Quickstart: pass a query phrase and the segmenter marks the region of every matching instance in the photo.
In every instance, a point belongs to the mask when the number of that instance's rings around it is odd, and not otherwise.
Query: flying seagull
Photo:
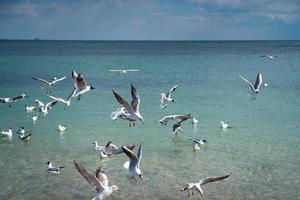
[[[252,100],[255,100],[255,96],[259,93],[259,89],[262,83],[262,77],[261,73],[258,73],[256,80],[254,85],[251,84],[253,83],[250,83],[247,79],[246,80],[243,76],[239,75],[241,79],[245,81],[248,85],[252,92]]]
[[[77,97],[77,100],[80,100],[81,95],[82,95],[89,91],[93,89],[96,89],[92,86],[87,84],[82,74],[77,74],[73,69],[72,72],[72,76],[74,83],[75,89],[76,87],[76,93],[72,96]]]
[[[209,183],[222,180],[227,178],[231,175],[225,175],[227,176],[223,176],[210,178],[201,179],[199,182],[195,183],[186,183],[186,186],[183,188],[179,190],[182,191],[186,191],[187,189],[188,195],[189,198],[190,194],[190,190],[192,191],[192,195],[193,195],[193,191],[195,190],[200,193],[200,194],[203,198],[202,194],[203,196],[203,191],[201,187],[202,186],[208,183]]]
[[[56,101],[52,101],[48,103],[45,105],[44,103],[37,99],[35,99],[35,101],[39,108],[39,112],[44,114],[44,116],[48,114],[48,111],[52,109],[58,102],[59,101],[54,100]]]
[[[75,95],[76,91],[76,88],[74,88],[66,100],[62,99],[63,98],[53,96],[49,94],[48,93],[48,97],[49,97],[54,100],[62,103],[65,104],[65,109],[69,107],[71,104],[71,98]]]
[[[65,79],[67,77],[65,76],[59,78],[55,77],[50,81],[48,81],[44,79],[39,78],[32,76],[32,79],[39,81],[49,86],[54,86],[56,83],[61,81]]]
[[[108,186],[108,182],[109,182],[108,178],[101,168],[98,168],[96,171],[96,175],[95,175],[91,172],[86,170],[80,163],[74,160],[74,165],[77,170],[86,180],[91,186],[94,192],[96,192],[96,196],[92,199],[95,200],[102,200],[107,197],[111,195],[113,191],[114,191],[118,190],[118,187],[116,185]]]
[[[128,72],[136,72],[140,70],[134,69],[114,69],[112,70],[107,70],[110,72],[116,72],[122,74],[126,74]]]
[[[193,146],[193,150],[200,150],[200,146],[204,145],[204,144],[208,142],[204,139],[203,140],[192,138],[191,138],[188,140],[192,140]]]
[[[33,112],[33,111],[35,108],[35,106],[31,106],[25,105],[25,110],[28,112]]]
[[[167,94],[167,96],[165,93],[161,93],[161,101],[160,99],[161,104],[161,108],[166,108],[170,102],[174,102],[176,101],[172,98],[171,97],[171,93],[173,93],[176,89],[178,86],[176,85],[174,86],[173,86]]]
[[[112,155],[114,155],[124,153],[123,146],[126,146],[129,150],[133,150],[135,148],[135,144],[131,145],[125,145],[118,147],[114,144],[113,145],[112,140],[110,140],[106,145],[104,151],[105,149],[105,154],[109,156]]]
[[[142,145],[140,145],[136,155],[130,149],[125,146],[122,146],[123,150],[128,157],[129,159],[129,161],[125,162],[123,166],[124,166],[124,168],[128,169],[130,173],[134,180],[136,176],[139,176],[142,181],[142,173],[140,168],[140,164],[142,156]]]
[[[279,57],[278,55],[261,55],[261,57],[266,57],[272,60],[273,60]]]
[[[138,94],[137,93],[136,89],[131,83],[131,90],[132,100],[130,105],[128,102],[128,101],[118,94],[113,90],[113,93],[118,102],[122,105],[123,105],[126,111],[125,113],[124,111],[125,116],[121,119],[124,119],[129,120],[129,127],[131,127],[131,122],[135,127],[135,121],[140,120],[143,124],[144,122],[144,120],[139,111],[140,102],[140,98]]]
[[[182,115],[171,115],[165,116],[157,122],[161,123],[163,125],[167,125],[167,122],[170,120],[182,120],[192,118],[191,114],[189,113],[190,114]]]
[[[58,166],[52,165],[54,164],[50,161],[49,160],[46,164],[48,165],[47,170],[49,173],[56,174],[60,174],[60,169],[64,168],[66,166]]]
[[[21,94],[16,96],[10,97],[8,97],[0,98],[0,103],[4,104],[7,103],[9,104],[9,107],[11,107],[11,103],[17,102],[22,100],[27,97],[26,93],[21,93]]]
[[[188,117],[186,117],[180,120],[180,121],[173,125],[173,132],[177,137],[178,132],[182,132],[181,123],[191,118]]]

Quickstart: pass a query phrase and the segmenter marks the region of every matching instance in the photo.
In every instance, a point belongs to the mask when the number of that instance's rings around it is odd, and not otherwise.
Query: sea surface
[[[113,193],[108,199],[155,199],[164,200],[187,199],[187,194],[179,190],[188,182],[196,182],[202,178],[231,174],[228,179],[203,186],[205,199],[299,199],[300,195],[300,68],[300,41],[55,41],[19,41],[1,40],[0,45],[0,97],[13,96],[25,91],[29,96],[23,101],[12,104],[11,108],[4,104],[0,105],[0,130],[13,129],[14,133],[12,140],[0,137],[0,200],[56,199],[73,200],[91,199],[95,196],[89,185],[73,166],[73,160],[77,160],[87,169],[93,172],[99,167],[103,167],[109,179],[109,185],[116,184],[121,190]],[[86,81],[97,89],[82,96],[80,102],[73,98],[70,108],[65,110],[62,104],[55,106],[48,115],[33,124],[31,118],[33,114],[25,112],[24,105],[35,105],[35,98],[45,102],[50,101],[42,84],[32,79],[31,75],[51,80],[54,76],[68,76],[65,80],[57,84],[52,90],[52,95],[67,98],[73,87],[71,73],[72,69],[85,75]],[[141,168],[144,175],[144,180],[134,181],[123,168],[123,163],[128,160],[126,155],[118,155],[105,159],[99,159],[99,153],[94,151],[93,140],[103,145],[111,138],[116,145],[129,144],[143,145]],[[135,127],[130,128],[128,122],[120,119],[112,121],[109,115],[120,106],[112,94],[113,89],[131,102],[130,87],[131,82],[136,87],[141,100],[140,111],[145,120],[144,124],[137,122]],[[190,113],[199,120],[198,126],[193,126],[191,121],[182,122],[183,133],[175,137],[172,131],[173,120],[166,127],[156,122],[165,115]],[[249,87],[238,77],[239,73],[253,83],[259,71],[268,87],[261,87],[256,100],[252,101]],[[176,102],[171,104],[165,109],[160,109],[160,93],[166,93],[175,84],[179,85],[173,96]],[[47,160],[65,166],[60,175],[47,174]],[[16,132],[20,125],[33,134],[29,142],[20,141]],[[198,151],[193,151],[192,144],[188,138],[207,139],[207,143]],[[127,68],[140,70],[122,75],[107,71],[111,69],[125,69]],[[228,121],[232,128],[225,130],[220,129],[220,121]],[[64,124],[68,128],[63,134],[58,131],[58,124]],[[273,60],[261,56],[266,54],[279,55]],[[201,199],[200,194],[196,193],[189,199]]]

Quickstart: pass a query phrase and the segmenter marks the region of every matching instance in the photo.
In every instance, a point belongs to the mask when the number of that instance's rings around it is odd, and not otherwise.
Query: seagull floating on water
[[[177,137],[178,132],[181,132],[182,133],[181,123],[189,119],[190,118],[186,117],[184,118],[175,124],[173,126],[173,132]]]
[[[35,123],[37,121],[38,117],[35,113],[32,117],[32,122]]]
[[[26,141],[30,140],[30,138],[32,134],[30,132],[29,134],[25,135],[27,134],[20,134],[19,137],[21,140]]]
[[[37,99],[35,99],[35,101],[39,108],[39,112],[42,113],[43,113],[44,116],[48,114],[48,111],[52,109],[58,102],[57,100],[53,101],[50,102],[45,105],[44,103]]]
[[[192,123],[195,127],[198,123],[198,118],[197,120],[194,116],[192,119]]]
[[[8,97],[0,98],[0,103],[4,104],[7,103],[9,104],[9,107],[11,107],[11,103],[17,102],[22,100],[27,97],[26,93],[21,93],[21,94],[16,96],[10,97]]]
[[[113,70],[107,70],[110,72],[116,72],[122,74],[126,74],[128,72],[136,72],[140,70],[134,69],[115,69]]]
[[[62,132],[66,130],[66,126],[62,125],[58,125],[58,128],[60,132]]]
[[[56,174],[60,174],[60,169],[64,168],[66,166],[56,166],[51,163],[53,162],[48,161],[46,164],[48,165],[47,169],[49,173]]]
[[[76,88],[74,88],[68,97],[67,100],[61,99],[63,98],[53,96],[49,94],[48,93],[48,97],[49,97],[54,100],[62,103],[65,104],[65,109],[69,107],[71,104],[71,98],[75,95],[76,91]]]
[[[144,122],[144,120],[139,111],[140,102],[140,98],[138,94],[137,93],[136,89],[131,83],[131,92],[132,100],[130,105],[128,102],[128,101],[118,94],[113,90],[113,93],[118,102],[122,105],[123,105],[126,111],[125,113],[124,111],[124,116],[120,118],[124,119],[129,120],[129,127],[131,127],[131,122],[135,127],[135,121],[140,120],[143,124]]]
[[[191,114],[188,114],[184,115],[171,115],[165,116],[157,122],[161,123],[163,125],[167,125],[167,122],[170,120],[177,120],[175,119],[180,120],[192,118]]]
[[[72,76],[74,83],[75,89],[76,87],[76,93],[72,96],[77,97],[77,100],[80,100],[81,96],[81,95],[86,94],[84,93],[91,91],[89,90],[96,89],[92,86],[87,84],[82,74],[77,74],[73,69],[72,72]]]
[[[263,85],[264,87],[268,87],[268,83],[267,85],[266,81]]]
[[[124,168],[128,169],[133,179],[134,177],[134,180],[136,176],[139,176],[142,181],[142,173],[140,168],[140,164],[142,156],[142,145],[140,145],[138,150],[137,153],[138,154],[135,154],[129,149],[125,146],[122,146],[123,150],[130,160],[124,163]]]
[[[118,187],[116,185],[108,186],[108,182],[109,182],[108,178],[101,168],[98,168],[96,171],[96,175],[95,175],[91,172],[86,170],[80,163],[74,160],[74,165],[77,170],[86,180],[91,186],[94,192],[96,192],[96,196],[92,199],[95,200],[102,200],[107,197],[111,195],[113,191],[117,191],[118,189]]]
[[[248,85],[252,92],[252,100],[255,100],[255,96],[259,93],[259,89],[262,83],[262,74],[260,73],[258,73],[256,80],[254,85],[251,84],[253,83],[250,83],[247,79],[246,80],[243,76],[239,75],[241,79],[245,81]]]
[[[1,135],[9,138],[12,138],[12,135],[13,133],[11,128],[10,127],[7,131],[3,131],[5,130],[1,131]]]
[[[204,145],[204,144],[208,142],[204,139],[203,140],[192,138],[191,138],[188,140],[192,140],[193,146],[193,150],[200,150],[200,146]]]
[[[192,196],[194,190],[200,193],[200,194],[203,198],[202,194],[203,196],[203,191],[201,187],[202,186],[209,183],[222,180],[227,178],[231,175],[225,175],[227,176],[223,176],[210,178],[201,179],[199,182],[195,183],[186,183],[186,186],[183,188],[179,190],[182,191],[187,191],[188,193],[188,198],[190,195],[190,189],[192,192]]]
[[[96,141],[95,141],[92,143],[96,146],[94,147],[95,151],[103,151],[105,148],[105,146],[101,146],[97,144],[99,143]]]
[[[31,106],[25,105],[25,110],[28,112],[33,112],[33,111],[35,108],[35,106]]]
[[[171,97],[171,93],[173,93],[176,89],[178,86],[176,85],[174,86],[173,86],[167,94],[167,96],[165,93],[161,93],[161,101],[160,99],[161,103],[161,108],[166,108],[170,102],[174,102],[176,101],[172,98]]]
[[[227,122],[221,121],[221,128],[224,129],[230,128],[229,123]]]

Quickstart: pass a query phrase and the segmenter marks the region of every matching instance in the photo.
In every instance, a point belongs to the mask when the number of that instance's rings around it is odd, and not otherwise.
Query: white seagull
[[[243,76],[239,75],[241,79],[245,81],[248,85],[249,87],[252,91],[252,100],[255,100],[255,96],[259,93],[259,89],[262,83],[262,74],[260,73],[258,73],[256,80],[254,85],[251,84],[253,83],[250,83],[247,79],[246,80]]]
[[[119,108],[115,111],[111,113],[111,118],[114,122],[117,118],[126,119],[127,119],[128,112],[127,112],[125,107],[120,107],[122,108]]]
[[[56,174],[60,174],[60,169],[64,168],[66,166],[56,166],[51,163],[53,162],[48,161],[46,164],[48,165],[47,170],[49,173]]]
[[[37,121],[38,117],[35,113],[32,117],[32,120],[33,124]]]
[[[25,110],[28,112],[33,112],[33,111],[35,108],[35,106],[31,106],[25,105]]]
[[[43,79],[32,76],[32,79],[39,81],[49,86],[54,86],[56,83],[61,81],[65,79],[67,77],[65,76],[59,78],[55,77],[50,81],[45,80]]]
[[[204,144],[208,142],[204,139],[203,140],[192,138],[191,138],[188,140],[192,140],[193,146],[193,150],[200,150],[200,146],[204,145]]]
[[[1,135],[9,138],[12,138],[12,135],[13,133],[11,128],[9,128],[8,131],[1,131]]]
[[[58,128],[60,132],[64,132],[66,130],[66,126],[62,125],[58,125]]]
[[[180,132],[182,133],[181,123],[189,119],[190,118],[186,117],[184,118],[175,124],[173,126],[173,132],[175,135],[176,137],[179,131]]]
[[[170,120],[180,120],[192,118],[191,114],[188,114],[184,115],[171,115],[165,116],[157,122],[161,123],[163,125],[167,125],[167,122]]]
[[[122,74],[126,74],[128,72],[136,72],[140,70],[134,69],[115,69],[113,70],[107,70],[110,72],[116,72]]]
[[[80,100],[81,95],[84,94],[89,91],[93,89],[96,89],[92,86],[87,84],[82,74],[77,74],[73,69],[72,72],[72,76],[74,83],[75,89],[76,87],[76,93],[72,96],[77,97],[77,100]]]
[[[138,154],[135,154],[129,149],[125,146],[122,146],[123,150],[130,160],[124,163],[124,168],[128,169],[132,177],[132,178],[136,180],[135,177],[135,176],[139,176],[142,181],[142,173],[140,168],[140,164],[142,156],[142,145],[140,145],[138,150],[137,153]]]
[[[192,123],[195,127],[198,123],[198,118],[197,120],[194,116],[192,119]]]
[[[173,93],[176,89],[178,86],[176,85],[174,86],[173,86],[167,94],[167,96],[165,93],[161,93],[161,101],[160,99],[161,104],[161,108],[166,108],[170,102],[175,102],[175,100],[171,98],[171,93]]]
[[[16,96],[10,97],[8,97],[0,98],[0,103],[4,104],[7,103],[9,104],[9,107],[11,107],[11,103],[17,102],[22,100],[27,97],[26,93],[21,93],[21,94]]]
[[[50,102],[45,105],[44,103],[37,99],[35,99],[35,101],[39,108],[39,112],[42,113],[43,113],[44,116],[48,114],[48,111],[52,109],[58,102],[57,100],[53,101]]]
[[[273,60],[279,57],[280,56],[274,55],[261,55],[261,57],[266,57],[272,60]]]
[[[76,91],[76,88],[74,88],[66,100],[62,99],[63,98],[53,96],[49,94],[48,93],[48,97],[49,97],[54,100],[62,103],[65,104],[65,109],[69,107],[71,104],[71,98],[75,95]]]
[[[186,191],[187,189],[188,195],[189,198],[190,194],[190,190],[192,191],[192,195],[193,195],[193,191],[195,190],[200,193],[200,194],[203,198],[202,194],[203,196],[203,191],[201,187],[202,186],[208,183],[209,183],[222,180],[227,178],[231,175],[225,175],[227,176],[223,176],[210,178],[201,179],[199,182],[195,183],[186,183],[186,186],[183,188],[179,190],[182,191]]]
[[[96,141],[95,141],[92,143],[96,146],[94,147],[95,151],[103,151],[105,148],[105,146],[101,146],[97,144],[99,143]]]
[[[113,191],[119,190],[118,189],[118,187],[116,185],[108,186],[108,183],[109,181],[106,175],[102,170],[103,169],[99,168],[96,171],[96,175],[95,175],[91,172],[86,170],[79,162],[75,161],[74,160],[74,165],[77,170],[86,180],[91,186],[94,192],[96,192],[96,196],[92,199],[95,200],[102,200],[107,197],[111,195]]]
[[[139,111],[140,102],[140,98],[138,94],[137,93],[136,89],[131,83],[131,90],[132,100],[130,105],[128,102],[128,101],[114,91],[113,92],[114,95],[118,102],[122,105],[123,105],[126,111],[124,114],[127,114],[121,119],[125,119],[130,121],[129,126],[130,128],[132,122],[134,127],[135,125],[135,121],[140,120],[143,124],[144,122],[144,120]]]
[[[221,121],[221,128],[224,129],[230,128],[229,123],[227,122]]]

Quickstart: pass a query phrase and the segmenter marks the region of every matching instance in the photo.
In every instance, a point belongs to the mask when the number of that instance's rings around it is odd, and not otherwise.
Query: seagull
[[[261,73],[258,73],[255,84],[253,86],[247,79],[246,80],[243,76],[239,75],[241,79],[245,81],[248,85],[249,87],[252,91],[252,100],[255,100],[255,94],[256,96],[259,92],[259,89],[262,83],[262,77]]]
[[[199,182],[195,183],[186,183],[186,186],[183,188],[179,190],[182,191],[182,192],[187,190],[188,194],[188,198],[190,195],[190,190],[192,191],[192,195],[193,195],[193,191],[195,190],[200,193],[200,194],[203,198],[202,194],[203,196],[203,191],[201,187],[202,186],[208,183],[209,183],[222,180],[227,178],[231,175],[225,175],[227,176],[223,176],[210,178],[201,179]]]
[[[39,112],[44,114],[44,116],[48,114],[48,111],[52,109],[58,102],[57,100],[52,101],[46,104],[46,105],[39,100],[37,99],[35,99],[35,101],[37,104],[39,108]]]
[[[110,72],[116,72],[122,74],[126,74],[128,72],[136,72],[140,70],[134,69],[115,69],[113,70],[107,70]]]
[[[65,104],[65,109],[69,107],[71,104],[71,98],[75,95],[76,91],[76,88],[74,88],[68,97],[67,100],[65,100],[59,97],[55,97],[49,94],[47,96],[54,100],[62,103]]]
[[[161,93],[161,101],[160,99],[161,103],[161,108],[166,108],[170,102],[175,102],[175,100],[171,98],[171,93],[173,93],[176,89],[178,86],[176,85],[174,86],[173,86],[167,94],[167,96],[165,93]]]
[[[66,166],[55,166],[52,164],[53,163],[49,161],[45,164],[48,164],[48,168],[47,169],[49,173],[56,174],[60,174],[60,169],[64,168]]]
[[[37,121],[38,117],[35,113],[32,117],[32,122],[35,123]]]
[[[188,119],[190,118],[185,117],[187,118],[184,118],[175,124],[173,126],[173,132],[177,137],[178,132],[181,132],[182,133],[181,123],[187,120]]]
[[[126,146],[129,150],[133,150],[135,148],[135,144],[131,145],[125,145],[118,147],[114,144],[113,145],[112,141],[109,141],[105,147],[105,154],[109,156],[112,155],[114,155],[124,153],[123,146]]]
[[[24,127],[22,126],[23,127],[19,127],[19,129],[17,131],[18,134],[20,134],[24,135],[26,132]]]
[[[130,105],[128,102],[128,101],[118,94],[113,90],[113,93],[118,102],[122,105],[123,105],[126,111],[126,112],[123,113],[126,115],[121,118],[124,119],[125,119],[130,121],[129,126],[130,128],[132,122],[134,127],[135,125],[135,121],[140,120],[143,124],[144,122],[144,120],[139,111],[140,102],[140,98],[138,94],[137,93],[136,89],[131,83],[131,90],[132,100]]]
[[[30,138],[32,134],[30,133],[26,135],[24,134],[19,135],[20,139],[24,141],[26,141],[30,140]]]
[[[198,118],[197,120],[194,116],[192,119],[192,123],[195,127],[198,123]]]
[[[25,110],[28,112],[33,112],[33,111],[35,108],[35,106],[29,106],[25,105]]]
[[[276,59],[276,58],[280,56],[274,55],[261,55],[261,57],[266,57],[272,60]]]
[[[32,76],[32,79],[39,81],[49,86],[54,86],[56,83],[61,81],[65,79],[67,77],[65,76],[59,78],[55,77],[50,81],[45,80],[43,79]]]
[[[227,122],[221,121],[221,128],[224,129],[230,128],[229,123]]]
[[[142,145],[140,145],[138,150],[137,153],[138,154],[135,154],[129,149],[125,146],[122,146],[123,150],[130,160],[124,163],[124,168],[128,169],[133,179],[136,179],[133,177],[138,176],[139,176],[142,181],[142,173],[140,167],[140,163],[142,155]]]
[[[191,114],[188,114],[184,115],[171,115],[165,116],[157,122],[161,123],[163,125],[167,125],[167,122],[170,120],[177,120],[175,119],[180,120],[192,118]]]
[[[96,175],[95,175],[91,172],[86,170],[80,163],[74,160],[74,165],[77,170],[86,180],[91,186],[94,192],[96,192],[96,196],[92,199],[95,200],[102,200],[107,197],[111,195],[113,191],[117,191],[118,189],[118,187],[116,185],[108,186],[108,178],[101,168],[98,168],[96,171]]]
[[[66,130],[66,126],[62,125],[58,125],[58,128],[60,132],[64,132]]]
[[[0,98],[0,103],[4,104],[7,103],[9,104],[9,107],[11,107],[11,103],[17,102],[24,99],[26,97],[27,97],[26,93],[22,93],[16,96],[10,97]]]
[[[87,86],[86,80],[85,82],[83,75],[81,74],[77,74],[73,69],[72,72],[72,76],[76,90],[75,95],[74,93],[73,97],[77,97],[77,100],[80,100],[81,95],[84,94],[89,91],[96,88],[92,87],[94,86],[88,85]]]
[[[266,81],[263,85],[264,87],[268,87],[268,83],[267,85]]]
[[[8,131],[1,131],[1,135],[9,138],[12,138],[12,135],[13,133],[11,128],[9,128]]]
[[[208,142],[204,139],[203,140],[192,138],[191,138],[188,140],[192,140],[193,145],[193,149],[196,150],[200,150],[200,146],[204,145],[204,144]]]
[[[95,151],[103,151],[105,148],[105,146],[101,146],[97,144],[99,143],[96,141],[94,141],[93,144],[95,144],[95,148],[94,146]]]

